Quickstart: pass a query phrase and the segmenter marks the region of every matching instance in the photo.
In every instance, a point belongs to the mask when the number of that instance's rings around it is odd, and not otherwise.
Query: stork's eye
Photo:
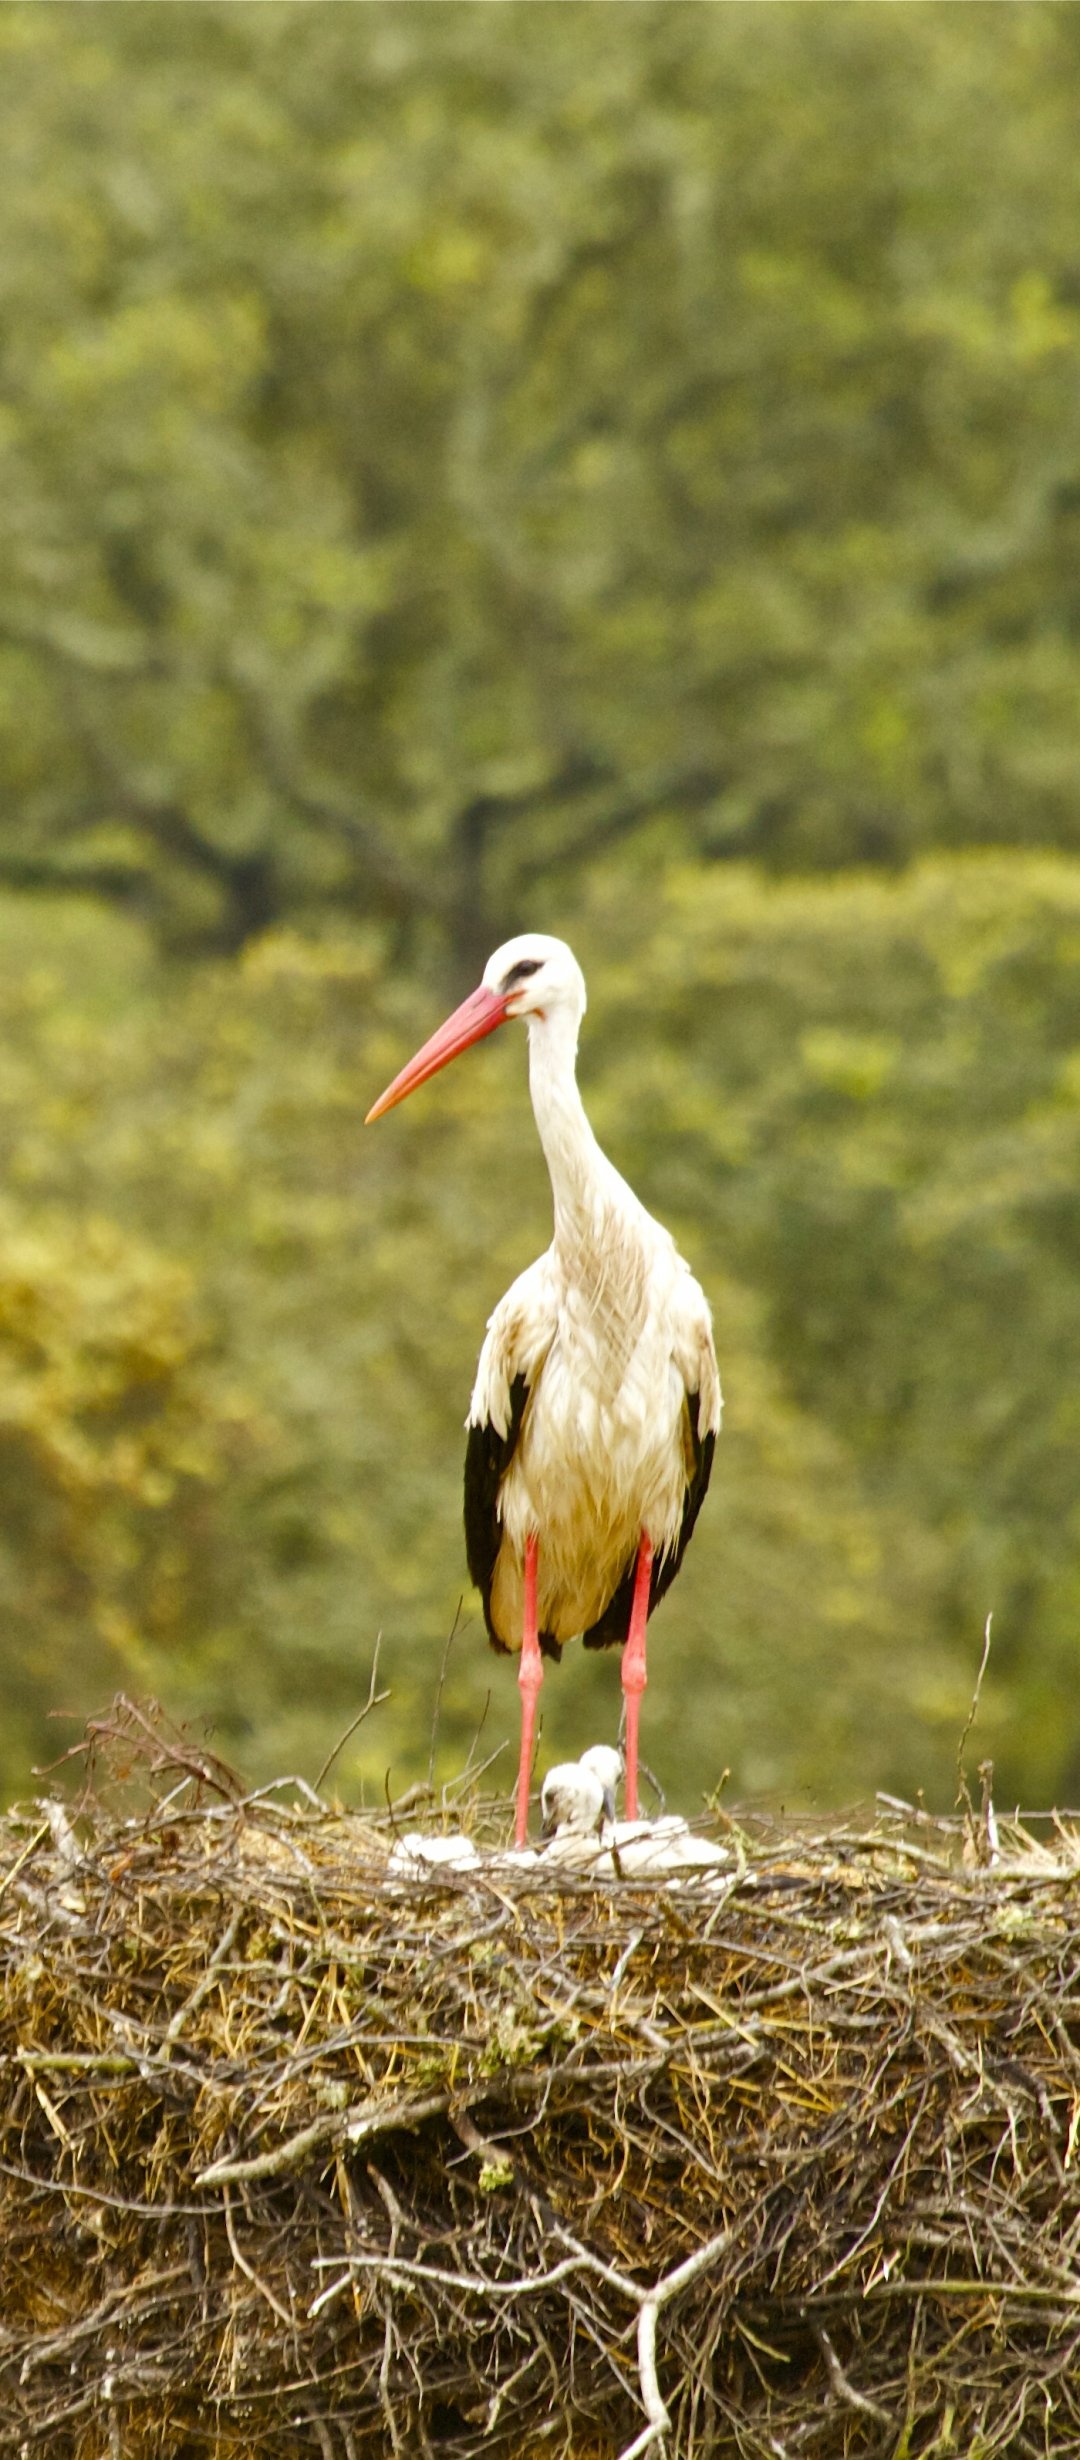
[[[514,964],[505,977],[502,987],[505,996],[525,981],[535,975],[541,968],[542,960],[521,960]]]

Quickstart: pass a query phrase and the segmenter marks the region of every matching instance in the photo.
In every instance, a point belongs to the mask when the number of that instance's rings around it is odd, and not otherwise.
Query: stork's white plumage
[[[481,984],[396,1077],[367,1116],[376,1119],[464,1049],[512,1017],[527,1019],[531,1100],[552,1183],[555,1234],[548,1250],[515,1281],[490,1318],[469,1410],[465,1495],[467,1555],[494,1645],[521,1651],[522,1738],[515,1835],[524,1842],[541,1660],[578,1634],[589,1647],[625,1642],[622,1669],[626,1714],[626,1809],[636,1818],[638,1715],[646,1680],[645,1631],[648,1614],[674,1578],[707,1487],[722,1405],[708,1303],[666,1230],[652,1218],[599,1147],[584,1111],[574,1072],[578,1034],[586,1003],[584,979],[568,946],[544,934],[526,934],[508,941],[490,958]]]
[[[560,1763],[546,1773],[541,1793],[544,1836],[548,1841],[546,1857],[588,1872],[591,1876],[649,1877],[686,1879],[703,1872],[712,1875],[731,1864],[731,1854],[709,1839],[696,1835],[683,1818],[667,1815],[653,1822],[642,1819],[615,1820],[612,1789],[602,1762],[618,1756],[596,1746],[575,1763]]]
[[[396,1841],[387,1863],[387,1875],[394,1878],[418,1878],[429,1877],[441,1870],[464,1871],[479,1868],[480,1858],[473,1840],[461,1833],[450,1835],[428,1835],[414,1831],[406,1833]]]

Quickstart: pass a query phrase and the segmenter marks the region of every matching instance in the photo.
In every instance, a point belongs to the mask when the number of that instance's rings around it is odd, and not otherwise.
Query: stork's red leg
[[[521,1743],[517,1788],[515,1845],[520,1848],[526,1844],[529,1797],[533,1757],[537,1699],[543,1679],[543,1664],[538,1642],[537,1599],[537,1539],[531,1535],[525,1540],[523,1634],[518,1680],[522,1706]]]
[[[646,1632],[650,1598],[653,1545],[644,1532],[639,1546],[628,1635],[623,1651],[621,1675],[625,1709],[625,1811],[629,1821],[638,1818],[638,1728],[641,1696],[647,1684],[646,1657]]]

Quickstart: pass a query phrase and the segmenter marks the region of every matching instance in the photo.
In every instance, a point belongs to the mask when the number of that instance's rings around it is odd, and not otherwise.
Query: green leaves
[[[616,47],[585,8],[526,14],[455,4],[414,25],[402,10],[172,13],[147,31],[133,12],[85,10],[59,33],[45,12],[7,10],[1,112],[7,170],[0,214],[5,412],[0,440],[0,703],[22,713],[7,771],[0,874],[24,884],[57,872],[149,913],[171,946],[232,948],[289,915],[345,911],[390,922],[399,944],[464,977],[540,893],[574,906],[598,851],[637,848],[658,824],[685,850],[797,870],[905,860],[928,846],[997,840],[1075,845],[1079,322],[1074,291],[1076,48],[1062,12],[940,17],[773,10],[767,47],[751,11],[637,8]]]

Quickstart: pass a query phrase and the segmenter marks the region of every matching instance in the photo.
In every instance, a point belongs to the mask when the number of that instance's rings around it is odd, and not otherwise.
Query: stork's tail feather
[[[688,1395],[688,1411],[695,1458],[695,1471],[687,1489],[679,1535],[673,1547],[654,1556],[650,1585],[649,1614],[659,1603],[676,1577],[708,1487],[716,1441],[712,1431],[698,1437],[699,1395]],[[636,1566],[635,1552],[605,1612],[583,1636],[583,1646],[589,1650],[624,1644],[628,1633]]]
[[[542,1656],[556,1662],[560,1662],[564,1645],[549,1632],[541,1631],[538,1635],[538,1644]],[[488,1608],[488,1600],[485,1598],[485,1618],[490,1645],[497,1654],[512,1655],[517,1653],[494,1630],[491,1623]]]

